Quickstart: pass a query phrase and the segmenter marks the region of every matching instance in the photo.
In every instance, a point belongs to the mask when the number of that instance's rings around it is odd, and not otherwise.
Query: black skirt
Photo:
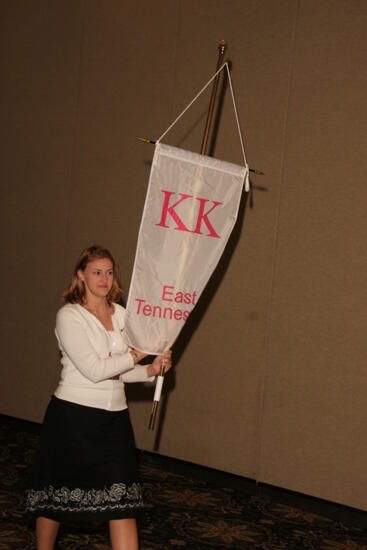
[[[26,511],[30,516],[43,516],[59,521],[63,521],[79,519],[83,521],[130,518],[136,517],[143,506],[141,487],[139,481],[134,436],[128,410],[116,411],[108,411],[76,404],[59,399],[53,396],[46,412],[41,434],[40,444],[36,455],[30,488],[27,492]]]

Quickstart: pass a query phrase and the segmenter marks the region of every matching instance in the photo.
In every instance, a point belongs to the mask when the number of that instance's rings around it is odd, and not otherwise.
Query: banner
[[[156,143],[146,200],[141,223],[131,284],[128,297],[125,324],[125,335],[128,344],[148,354],[160,354],[171,347],[190,315],[221,256],[236,220],[244,180],[248,169],[237,165],[169,146]]]

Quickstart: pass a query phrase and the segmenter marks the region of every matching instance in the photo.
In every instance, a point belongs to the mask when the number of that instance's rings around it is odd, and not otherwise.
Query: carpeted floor
[[[344,549],[348,550],[367,549],[367,529],[348,526],[325,516],[304,511],[278,502],[274,499],[251,495],[241,485],[237,488],[232,476],[228,476],[228,484],[224,484],[226,476],[221,474],[215,483],[213,476],[205,476],[205,469],[193,469],[193,476],[188,471],[188,467],[177,461],[171,461],[149,453],[141,453],[141,472],[144,488],[146,511],[139,524],[140,546],[141,550],[189,549],[193,550],[218,549],[241,549],[288,550],[315,549],[319,550]],[[0,499],[0,550],[35,550],[35,539],[32,527],[25,522],[23,516],[23,495],[25,473],[32,460],[38,439],[39,427],[35,424],[0,416],[0,478],[1,482]],[[109,548],[107,527],[103,525],[81,525],[77,527],[65,526],[61,529],[57,548],[64,550],[104,550]]]

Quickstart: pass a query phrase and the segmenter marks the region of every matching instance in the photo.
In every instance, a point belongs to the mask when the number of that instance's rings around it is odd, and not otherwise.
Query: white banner
[[[156,143],[144,210],[140,228],[134,267],[127,304],[125,333],[128,344],[149,354],[160,354],[171,347],[194,307],[220,258],[236,220],[244,180],[247,172],[247,168],[173,147]]]

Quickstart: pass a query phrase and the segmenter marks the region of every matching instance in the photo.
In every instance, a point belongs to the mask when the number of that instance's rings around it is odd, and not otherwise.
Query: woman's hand
[[[134,348],[130,350],[130,354],[132,355],[134,361],[134,365],[138,364],[139,362],[147,356],[148,355],[144,353]]]
[[[156,376],[160,373],[161,367],[162,366],[164,366],[165,370],[165,374],[172,366],[172,362],[171,357],[172,353],[170,349],[161,355],[156,357],[153,362],[152,364],[147,367],[147,371],[148,377],[155,376]]]

